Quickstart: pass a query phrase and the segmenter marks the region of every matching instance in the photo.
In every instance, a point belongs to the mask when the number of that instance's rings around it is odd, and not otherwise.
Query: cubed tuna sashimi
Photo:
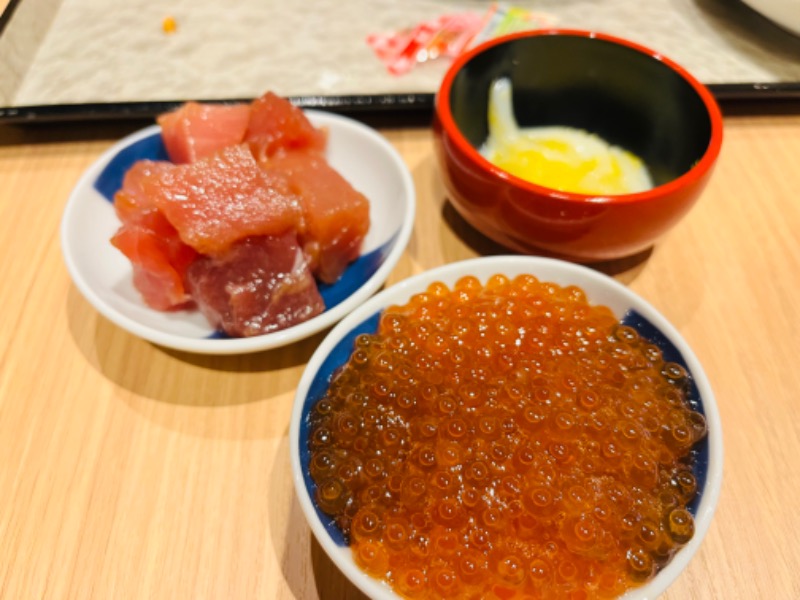
[[[268,92],[251,103],[250,117],[244,139],[249,144],[254,155],[259,160],[264,160],[282,152],[297,150],[309,150],[322,152],[327,144],[327,133],[313,126],[302,110],[285,99],[271,92]]]
[[[284,176],[274,172],[268,172],[260,168],[245,144],[226,148],[211,156],[186,165],[174,165],[165,170],[160,170],[140,184],[158,208],[175,228],[183,241],[201,254],[216,255],[223,253],[237,240],[256,235],[276,235],[300,227],[303,216],[299,198],[291,192]]]
[[[185,284],[186,270],[196,257],[198,253],[182,242],[175,229],[158,209],[153,205],[151,197],[141,188],[143,179],[170,168],[170,164],[151,161],[139,161],[126,173],[121,190],[115,196],[115,210],[123,224],[110,241],[132,262],[134,283],[147,305],[158,310],[168,310],[183,307],[192,301]]]
[[[175,110],[161,115],[156,119],[162,130],[162,138],[171,161],[176,164],[189,163],[211,155],[224,148],[242,143],[250,117],[250,105],[245,103],[229,105],[187,102]]]
[[[299,196],[303,207],[304,223],[300,238],[304,250],[310,259],[312,271],[318,279],[326,283],[333,283],[338,280],[349,263],[359,256],[363,240],[370,226],[369,201],[335,170],[321,155],[305,152],[291,152],[273,158],[262,165],[269,172],[280,173],[288,179],[291,190]]]
[[[114,200],[114,208],[117,215],[123,223],[131,223],[137,221],[149,212],[157,211],[152,195],[146,189],[146,181],[168,171],[172,168],[171,164],[165,161],[140,160],[133,164],[126,172],[120,189],[116,192]]]
[[[123,223],[111,242],[132,261],[135,285],[150,308],[168,310],[196,303],[212,325],[233,336],[258,335],[289,327],[323,312],[325,307],[315,282],[335,283],[349,263],[357,258],[369,225],[369,202],[325,161],[326,132],[313,126],[301,110],[277,95],[268,93],[249,104],[228,106],[190,103],[158,118],[171,162],[142,160],[131,166],[115,199],[115,210]]]
[[[283,329],[305,321],[323,311],[325,307],[304,255],[292,231],[279,236],[267,236],[248,238],[235,244],[223,255],[216,257],[201,257],[190,266],[188,272],[189,289],[200,309],[212,325],[222,329],[230,335],[243,337],[264,334]]]
[[[150,212],[136,222],[123,224],[110,241],[132,262],[134,285],[147,305],[158,310],[169,310],[184,307],[193,301],[186,288],[186,273],[189,266],[195,261],[197,254],[193,249],[181,242],[175,231],[159,212]]]

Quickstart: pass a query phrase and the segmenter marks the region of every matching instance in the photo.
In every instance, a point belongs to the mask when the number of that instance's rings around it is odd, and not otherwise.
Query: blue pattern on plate
[[[363,322],[343,337],[326,358],[315,375],[304,402],[299,435],[299,451],[305,486],[310,497],[314,499],[316,487],[309,473],[310,452],[308,442],[310,424],[309,417],[312,407],[323,397],[336,370],[346,363],[352,351],[355,338],[362,333],[376,333],[381,313],[379,312]],[[665,360],[680,364],[689,372],[688,365],[680,352],[664,334],[644,316],[633,309],[629,309],[621,320],[622,323],[637,330],[642,337],[647,339],[659,347]],[[694,472],[697,479],[698,490],[702,490],[706,484],[709,456],[708,438],[706,437],[693,449]],[[314,502],[315,509],[320,521],[325,527],[331,539],[340,546],[346,546],[342,532],[331,518],[320,510]],[[689,401],[693,409],[703,413],[702,402],[695,382],[690,373]],[[688,508],[694,516],[703,493],[699,492]]]
[[[109,201],[113,203],[114,195],[121,187],[125,174],[135,162],[144,159],[168,161],[169,159],[160,133],[156,132],[151,135],[141,139],[121,149],[111,160],[102,171],[94,183],[95,189]]]

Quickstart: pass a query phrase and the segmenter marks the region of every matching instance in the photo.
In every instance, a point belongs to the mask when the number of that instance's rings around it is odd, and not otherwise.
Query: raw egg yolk
[[[609,144],[599,136],[580,129],[564,126],[551,126],[520,128],[513,113],[511,83],[507,78],[493,82],[490,94],[488,115],[489,135],[481,151],[485,158],[500,168],[524,180],[546,187],[561,191],[592,195],[616,195],[640,192],[653,188],[652,180],[642,160],[629,151]]]

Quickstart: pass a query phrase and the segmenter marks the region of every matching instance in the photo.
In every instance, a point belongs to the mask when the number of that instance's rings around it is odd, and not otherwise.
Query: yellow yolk
[[[560,126],[537,127],[520,129],[515,121],[511,99],[511,84],[506,78],[493,83],[489,101],[489,136],[480,151],[488,160],[505,171],[533,183],[561,191],[597,195],[616,195],[644,191],[653,187],[649,173],[641,160],[629,151],[609,144],[597,135],[575,128]]]

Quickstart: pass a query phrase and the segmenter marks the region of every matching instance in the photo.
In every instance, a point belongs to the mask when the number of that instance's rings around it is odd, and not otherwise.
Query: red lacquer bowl
[[[521,253],[542,254],[583,262],[619,259],[647,250],[691,209],[706,184],[721,149],[723,124],[720,110],[710,91],[676,63],[654,51],[625,40],[598,33],[568,30],[545,30],[518,33],[491,40],[458,57],[446,74],[436,97],[434,134],[441,173],[452,205],[469,224],[496,242]],[[521,127],[563,125],[587,130],[640,156],[648,167],[656,187],[643,193],[611,196],[595,196],[558,191],[520,179],[491,164],[478,151],[488,135],[488,97],[492,81],[507,76],[512,82],[514,111]]]

